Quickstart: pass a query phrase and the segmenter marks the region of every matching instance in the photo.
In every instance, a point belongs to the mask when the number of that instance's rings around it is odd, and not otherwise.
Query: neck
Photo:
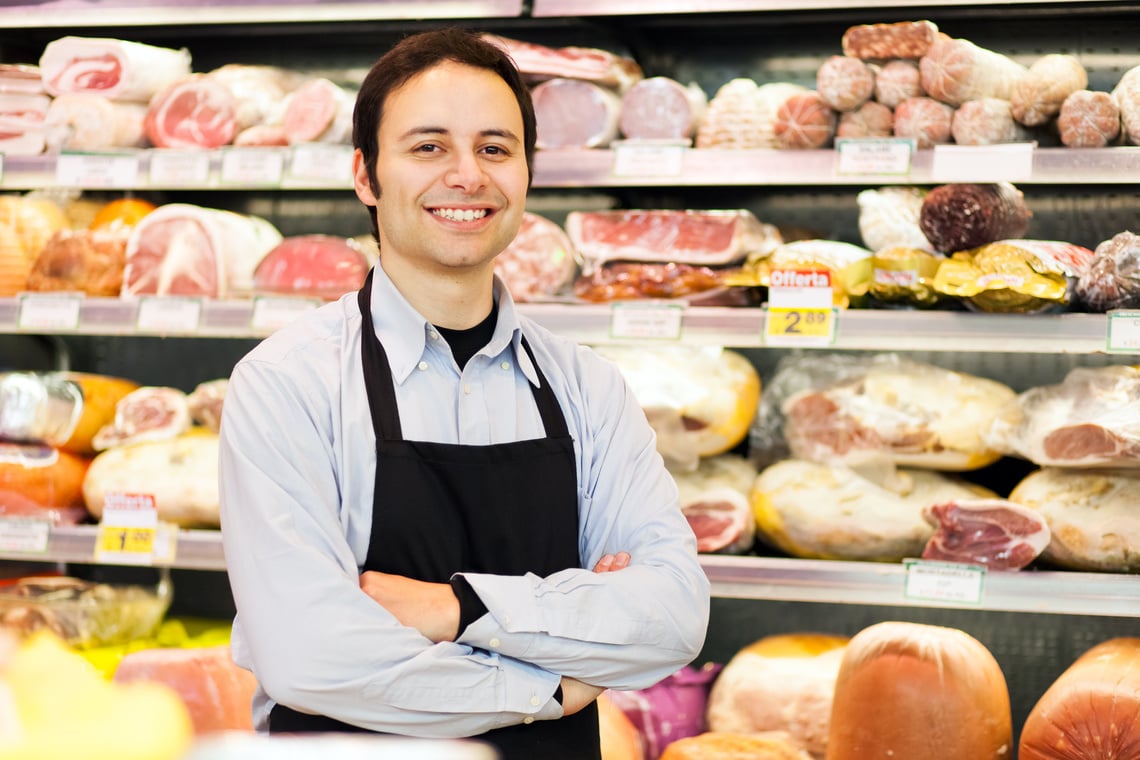
[[[397,289],[411,305],[433,325],[454,330],[465,330],[478,324],[490,314],[493,304],[493,267],[491,263],[475,269],[448,269],[437,272],[426,272],[421,269],[403,268],[401,260],[386,261],[381,254],[380,264]]]

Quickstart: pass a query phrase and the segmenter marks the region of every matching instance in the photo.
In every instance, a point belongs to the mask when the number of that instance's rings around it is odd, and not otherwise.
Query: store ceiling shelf
[[[0,9],[0,26],[11,28],[166,26],[194,24],[218,24],[320,22],[517,17],[522,13],[522,0],[345,0],[317,3],[312,0],[194,0],[190,2],[155,2],[151,0],[47,0],[43,2],[5,3]]]
[[[864,0],[534,0],[533,13],[534,17],[632,15],[690,13],[804,11],[847,9],[913,8],[916,4],[913,0],[879,0],[875,3]],[[1068,0],[937,0],[920,4],[927,10],[944,7],[1032,4],[1061,4]],[[1068,4],[1079,4],[1085,0],[1068,1]]]

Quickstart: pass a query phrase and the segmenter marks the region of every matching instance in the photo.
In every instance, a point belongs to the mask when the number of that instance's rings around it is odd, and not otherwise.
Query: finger
[[[628,552],[619,552],[614,558],[612,569],[617,570],[623,569],[629,565],[631,558]]]
[[[614,560],[615,560],[614,555],[607,554],[600,558],[594,567],[593,572],[600,573],[611,571]]]

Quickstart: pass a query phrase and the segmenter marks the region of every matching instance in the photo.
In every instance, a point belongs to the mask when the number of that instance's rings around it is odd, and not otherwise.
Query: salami
[[[1121,131],[1121,112],[1116,100],[1109,93],[1081,90],[1066,97],[1056,121],[1063,146],[1078,148],[1095,148],[1104,147],[1117,140]]]
[[[777,111],[773,129],[775,146],[782,149],[811,149],[822,148],[830,145],[837,128],[837,112],[833,109],[813,90],[791,95],[780,105]]]
[[[1123,133],[1131,144],[1140,145],[1140,65],[1125,72],[1111,93],[1120,108]]]
[[[929,149],[935,145],[950,143],[952,122],[955,108],[928,97],[914,97],[903,100],[894,110],[894,134],[899,137],[914,138],[917,149]]]
[[[876,101],[892,109],[908,98],[919,97],[923,95],[918,64],[914,61],[908,60],[892,60],[884,64],[876,74],[874,97]]]
[[[893,134],[893,114],[891,109],[880,103],[872,101],[868,101],[856,109],[842,113],[839,120],[836,136],[843,138],[855,138],[888,137]]]
[[[1034,62],[1026,73],[1016,84],[1011,95],[1010,102],[1013,117],[1026,126],[1039,126],[1048,122],[1059,113],[1063,103],[1070,94],[1088,87],[1088,75],[1082,64],[1073,55],[1049,54]]]
[[[1078,298],[1089,311],[1102,313],[1115,309],[1140,307],[1140,236],[1128,231],[1124,231],[1101,243],[1096,247],[1092,260],[1087,269],[1079,275],[1075,288]]]
[[[946,253],[968,249],[1006,238],[1020,238],[1027,231],[1031,214],[1020,191],[1009,183],[985,184],[958,183],[939,186],[930,191],[924,199],[920,215],[920,226],[924,234],[937,250]]]
[[[857,58],[846,56],[831,56],[817,69],[816,90],[822,100],[829,106],[838,111],[850,111],[856,109],[872,97],[875,83],[875,70],[865,62]]]
[[[966,101],[955,111],[951,123],[951,134],[955,143],[962,145],[985,145],[1026,141],[1030,138],[1028,131],[1014,119],[1009,101],[994,98]]]
[[[848,28],[842,37],[841,44],[845,55],[865,59],[918,59],[925,55],[938,38],[938,28],[934,22],[926,20],[890,23],[868,24],[856,25]]]
[[[1003,55],[980,47],[967,40],[944,37],[935,42],[920,62],[921,83],[925,92],[939,101],[956,106],[968,101],[989,97],[1009,100],[1015,85],[1025,73],[1026,68]]]

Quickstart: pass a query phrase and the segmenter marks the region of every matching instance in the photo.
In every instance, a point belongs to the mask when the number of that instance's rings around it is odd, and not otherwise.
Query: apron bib
[[[371,274],[358,295],[362,318],[362,351],[365,384],[377,443],[376,481],[371,532],[364,570],[398,574],[429,582],[446,583],[455,572],[546,576],[563,569],[579,567],[576,461],[565,419],[544,375],[538,368],[540,386],[531,388],[544,426],[546,438],[481,446],[403,440],[389,363],[374,330],[370,312]],[[497,748],[504,760],[600,760],[598,716],[595,703],[572,716],[496,729],[475,737]],[[270,714],[270,732],[327,731],[364,731],[328,717],[304,714],[277,704]],[[521,344],[535,366],[534,357],[524,336]]]

